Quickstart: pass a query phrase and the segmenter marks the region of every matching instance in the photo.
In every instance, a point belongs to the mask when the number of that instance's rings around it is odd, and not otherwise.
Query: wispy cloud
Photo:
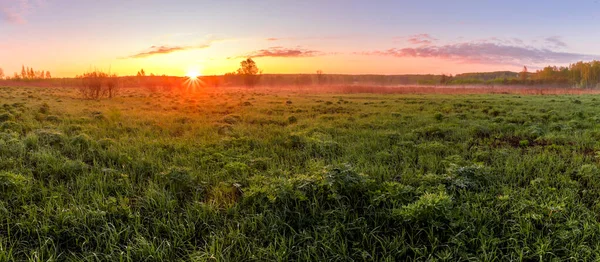
[[[122,58],[124,59],[131,58],[144,58],[157,55],[166,54],[182,51],[200,49],[204,49],[210,47],[209,43],[204,45],[190,46],[151,46],[148,50],[126,57]]]
[[[408,43],[415,45],[429,45],[438,39],[434,38],[428,34],[416,34],[418,35],[413,35],[406,37],[404,37]]]
[[[32,4],[29,0],[0,0],[0,20],[8,23],[15,24],[22,24],[26,23],[25,16],[31,12],[33,6],[39,6],[44,2],[39,0]]]
[[[567,45],[562,39],[560,36],[551,36],[544,39],[545,43],[551,46],[551,47],[562,48],[567,47]]]
[[[311,57],[323,55],[325,54],[321,51],[298,48],[271,47],[270,48],[258,50],[251,53],[243,57],[250,57],[254,58],[263,57]]]
[[[554,51],[549,49],[532,47],[519,45],[512,45],[495,42],[463,42],[453,44],[424,46],[413,48],[393,48],[386,50],[360,53],[366,55],[375,55],[399,57],[408,57],[437,58],[468,63],[493,64],[507,64],[516,65],[531,64],[554,63],[568,63],[577,60],[582,60],[593,59],[598,56],[584,54]]]
[[[332,35],[330,36],[313,36],[293,37],[272,37],[264,38],[265,41],[271,41],[269,42],[276,41],[295,41],[316,40],[337,40],[346,39],[354,36],[350,35]]]

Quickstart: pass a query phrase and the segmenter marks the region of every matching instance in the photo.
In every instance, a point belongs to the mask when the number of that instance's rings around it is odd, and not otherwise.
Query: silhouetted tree
[[[36,75],[33,69],[34,68],[29,68],[28,71],[27,76],[28,74],[28,79],[35,79]]]
[[[4,79],[5,75],[3,70],[4,69],[0,68],[0,79]]]
[[[445,85],[448,81],[448,77],[444,74],[442,74],[440,80],[440,84]]]
[[[318,85],[322,85],[324,82],[324,80],[323,71],[319,69],[319,70],[316,71],[317,77],[317,81]]]
[[[106,92],[108,96],[108,98],[112,98],[116,96],[119,89],[119,86],[118,77],[116,74],[108,75],[107,73],[107,79],[106,77],[105,84]]]
[[[50,72],[48,71],[46,71],[45,76],[46,79],[51,79],[52,77]]]
[[[107,73],[97,70],[85,73],[81,76],[76,77],[81,79],[81,85],[79,90],[83,98],[90,99],[99,99],[103,97],[107,97],[111,98],[116,96],[119,85],[118,78],[116,74],[111,75]]]
[[[242,76],[244,83],[247,87],[252,87],[259,83],[260,75],[262,73],[258,68],[256,64],[251,58],[247,58],[247,59],[243,61],[240,63],[240,67],[237,71],[238,75]]]
[[[523,70],[520,72],[519,77],[521,81],[526,81],[528,77],[528,70],[526,66],[524,66]]]
[[[22,65],[21,76],[22,79],[26,79],[27,77],[27,72],[24,66],[25,65]]]

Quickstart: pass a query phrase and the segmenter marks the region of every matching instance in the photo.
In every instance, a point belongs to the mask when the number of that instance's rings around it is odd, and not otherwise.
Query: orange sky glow
[[[149,74],[184,76],[194,69],[203,75],[218,75],[235,71],[243,58],[252,57],[265,74],[315,73],[318,69],[329,74],[449,74],[489,71],[520,71],[524,65],[534,70],[547,65],[567,65],[576,61],[598,59],[596,50],[600,37],[588,33],[596,29],[593,21],[585,22],[578,20],[596,16],[596,6],[586,2],[589,8],[579,7],[578,11],[591,10],[588,15],[578,13],[577,18],[563,21],[575,21],[576,25],[556,24],[557,18],[571,16],[566,10],[573,7],[566,3],[549,3],[544,17],[532,18],[531,13],[540,7],[534,3],[512,0],[500,6],[485,2],[453,3],[441,1],[425,4],[401,1],[381,1],[375,5],[367,1],[346,1],[334,0],[325,2],[313,0],[299,2],[261,1],[252,4],[237,0],[227,4],[210,1],[179,1],[175,4],[156,0],[108,1],[26,0],[0,0],[0,66],[8,76],[20,71],[22,65],[52,72],[53,77],[70,77],[96,69],[124,75],[134,75],[142,68]]]

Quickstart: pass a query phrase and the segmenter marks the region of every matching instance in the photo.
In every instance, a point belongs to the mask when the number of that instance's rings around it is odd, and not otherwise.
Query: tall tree
[[[51,79],[52,77],[50,72],[48,71],[46,71],[45,76],[46,79]]]
[[[27,77],[27,72],[24,66],[25,65],[22,65],[21,76],[22,79],[26,79]]]
[[[323,71],[319,69],[319,70],[316,71],[317,77],[317,81],[318,85],[322,85],[324,81]]]
[[[247,87],[251,87],[255,86],[258,82],[259,81],[261,72],[252,58],[246,58],[248,59],[244,60],[240,63],[240,67],[237,71],[237,74],[243,77],[244,83]]]
[[[523,69],[520,73],[519,76],[520,80],[525,81],[527,80],[528,76],[528,70],[526,66],[525,65]]]
[[[4,79],[5,75],[3,70],[4,69],[0,68],[0,79]]]

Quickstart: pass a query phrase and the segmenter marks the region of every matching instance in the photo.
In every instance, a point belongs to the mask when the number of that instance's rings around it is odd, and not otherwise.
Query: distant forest
[[[600,61],[595,61],[588,62],[578,62],[565,67],[550,66],[531,72],[525,66],[521,72],[502,71],[466,73],[454,75],[415,74],[403,75],[357,75],[327,74],[319,70],[314,74],[260,74],[253,76],[253,85],[270,87],[283,86],[339,85],[367,85],[386,86],[421,85],[431,86],[482,85],[493,86],[500,85],[523,86],[549,86],[579,88],[600,88]],[[181,85],[187,78],[183,77],[148,75],[138,73],[136,76],[126,76],[118,77],[121,87],[145,87],[151,89],[170,89]],[[74,78],[51,78],[48,71],[36,72],[32,69],[24,68],[21,74],[15,73],[15,76],[2,78],[0,73],[0,79],[4,79],[4,85],[15,84],[19,82],[39,82],[54,86],[78,86],[82,79],[82,75]],[[199,77],[202,86],[218,87],[229,86],[242,86],[247,84],[246,80],[248,76],[238,72],[234,72],[223,75],[205,76]]]

